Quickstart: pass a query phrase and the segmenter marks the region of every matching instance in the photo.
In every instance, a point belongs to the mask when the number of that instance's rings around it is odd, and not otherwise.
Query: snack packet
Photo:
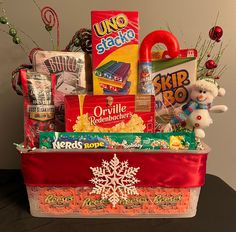
[[[88,133],[66,132],[41,132],[40,135],[40,148],[45,149],[119,149],[160,150],[196,150],[195,134],[192,132],[179,132],[157,133],[156,134],[150,133]]]
[[[54,131],[55,129],[54,114],[55,116],[55,108],[53,102],[54,91],[56,78],[55,75],[48,76],[46,75],[40,74],[36,72],[32,72],[24,70],[20,70],[20,76],[22,85],[24,100],[24,146],[28,148],[39,147],[39,131]]]

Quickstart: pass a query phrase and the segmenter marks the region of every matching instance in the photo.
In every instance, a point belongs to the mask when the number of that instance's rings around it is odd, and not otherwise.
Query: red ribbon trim
[[[102,163],[102,160],[110,161],[115,153],[120,161],[128,160],[130,167],[141,167],[135,177],[141,181],[135,185],[138,187],[170,187],[181,188],[198,187],[204,185],[205,179],[207,154],[206,150],[202,153],[182,153],[160,152],[127,152],[123,151],[115,152],[104,152],[100,151],[94,152],[36,152],[22,153],[22,168],[25,184],[29,186],[94,186],[89,180],[93,177],[90,167],[101,167]]]

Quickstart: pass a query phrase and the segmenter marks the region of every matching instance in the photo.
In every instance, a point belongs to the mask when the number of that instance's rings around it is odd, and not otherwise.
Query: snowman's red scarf
[[[211,106],[211,104],[206,104],[200,103],[196,101],[192,100],[190,100],[187,104],[182,107],[183,111],[184,112],[182,112],[171,119],[170,123],[173,124],[177,124],[185,122],[187,118],[194,110],[201,109],[209,110]]]

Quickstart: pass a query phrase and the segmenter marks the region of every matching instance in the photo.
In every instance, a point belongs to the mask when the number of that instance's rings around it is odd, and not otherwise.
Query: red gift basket
[[[37,217],[169,217],[191,217],[196,214],[197,204],[201,187],[205,180],[207,154],[209,153],[209,149],[206,145],[204,150],[198,151],[141,151],[119,150],[91,150],[87,151],[63,150],[43,150],[37,149],[32,151],[20,150],[22,163],[22,170],[28,194],[31,214]]]
[[[172,218],[193,217],[196,213],[200,191],[205,182],[206,166],[207,157],[210,149],[204,144],[202,150],[158,150],[107,149],[88,150],[84,149],[33,149],[29,150],[18,146],[21,157],[21,166],[24,179],[27,190],[31,214],[37,217],[56,217],[81,218],[85,217],[126,218]],[[170,124],[174,114],[174,107],[170,107],[168,111],[162,112],[164,121],[157,124],[157,120],[162,115],[156,110],[162,107],[168,108],[173,105],[164,106],[163,96],[157,96],[156,89],[163,87],[164,91],[171,90],[165,94],[178,96],[182,100],[177,103],[181,105],[187,103],[188,94],[186,86],[190,84],[189,75],[186,70],[185,75],[178,80],[175,70],[171,71],[172,76],[167,72],[168,78],[160,80],[159,71],[179,65],[186,64],[186,60],[180,63],[170,59],[173,58],[188,58],[196,63],[197,50],[193,49],[184,49],[181,54],[177,39],[169,32],[165,31],[154,31],[145,37],[140,47],[138,84],[139,94],[148,95],[153,95],[153,104],[149,107],[153,113],[150,118],[156,119],[156,132],[166,131],[162,124]],[[50,88],[44,83],[35,87],[37,94],[40,86],[46,89],[41,93],[46,93],[44,97],[50,104],[41,109],[42,101],[36,101],[35,105],[31,101],[34,97],[30,98],[27,89],[25,109],[25,119],[33,119],[32,128],[28,128],[30,123],[24,122],[29,133],[25,133],[25,147],[38,147],[38,136],[40,131],[52,131],[56,130],[53,124],[45,123],[49,117],[53,120],[53,114],[46,112],[50,105],[53,113],[55,103],[53,81]],[[130,62],[114,59],[119,57],[109,55],[107,60],[94,71],[98,79],[102,76],[107,82],[109,78],[109,86],[102,85],[104,95],[111,92],[128,94],[129,86],[124,85],[130,73],[135,76],[137,61],[137,41],[135,41],[134,57],[128,54],[133,59],[134,69],[130,71]],[[59,115],[63,115],[65,95],[76,95],[76,103],[69,104],[77,107],[76,118],[73,123],[67,131],[87,132],[86,128],[73,130],[74,122],[87,113],[82,115],[84,98],[77,95],[86,92],[85,86],[92,87],[84,74],[83,79],[83,85],[79,86],[81,91],[77,90],[78,80],[74,82],[74,77],[71,73],[62,77],[55,87],[64,93],[60,95],[59,102],[62,107],[56,108],[62,111]],[[69,58],[62,53],[66,51],[78,51],[78,47],[87,53],[91,53],[91,31],[83,29],[76,33],[67,47],[60,55],[64,61]],[[156,69],[152,62],[152,46],[157,43],[163,43],[166,48],[165,52],[158,54],[158,59],[164,58],[162,69]],[[20,90],[20,81],[13,72],[12,84],[18,94],[23,94]],[[33,63],[34,69],[40,72],[45,69],[41,57],[38,62]],[[144,101],[140,105],[134,104],[135,111],[146,112]],[[85,64],[85,60],[80,60],[82,73],[86,74],[86,66],[91,73],[90,66]],[[224,95],[215,81],[211,79],[211,83],[217,91],[219,97]],[[208,104],[198,104],[204,112],[208,114]],[[147,120],[151,126],[143,127],[151,129],[142,132],[154,132],[154,124]],[[57,21],[57,46],[59,50],[59,25]],[[42,8],[42,16],[46,15],[44,10],[54,12],[50,7]],[[123,80],[122,85],[114,88],[110,85]],[[98,126],[89,132],[105,132]],[[137,124],[133,124],[133,130],[125,131],[130,133],[137,132]],[[104,107],[111,106],[114,99],[108,99]],[[191,67],[193,78],[197,75],[193,63]],[[37,48],[32,50],[30,57],[31,59],[36,50],[42,50]],[[51,30],[51,26],[43,20],[47,29]],[[216,106],[215,111],[226,111],[227,107],[223,110]],[[30,139],[37,144],[26,144]],[[125,67],[120,74],[116,69]],[[121,58],[126,58],[127,54],[122,52]],[[111,34],[107,33],[106,38],[111,40]],[[33,118],[29,108],[32,103]],[[125,25],[126,20],[116,22]],[[85,103],[88,109],[94,105]],[[208,79],[209,70],[207,68],[205,73]],[[43,65],[39,70],[34,68],[39,65]],[[197,128],[201,125],[197,123],[192,128]],[[110,67],[109,75],[104,71]],[[177,115],[178,123],[183,119]],[[107,118],[102,118],[101,123],[106,122]],[[98,98],[89,102],[97,103]],[[153,84],[153,74],[157,79]],[[25,78],[25,82],[29,85],[29,79]],[[185,92],[177,92],[176,87]],[[20,68],[33,68],[24,65]],[[197,115],[197,121],[203,118]],[[110,29],[116,29],[113,24]],[[115,37],[116,42],[121,38]],[[54,18],[58,20],[56,12]],[[110,21],[107,21],[108,25],[112,25]],[[48,69],[50,74],[55,73]],[[169,60],[171,64],[165,65]],[[40,53],[49,54],[45,51]],[[66,114],[67,122],[69,118]],[[79,100],[80,104],[76,105]]]

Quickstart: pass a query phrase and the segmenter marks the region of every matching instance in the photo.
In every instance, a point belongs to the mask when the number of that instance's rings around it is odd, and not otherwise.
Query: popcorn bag
[[[210,112],[225,112],[228,108],[223,105],[212,106],[213,99],[219,96],[224,96],[225,90],[217,83],[218,78],[215,74],[219,59],[215,61],[208,57],[204,64],[202,62],[222,35],[216,34],[214,27],[209,31],[210,43],[203,42],[198,62],[196,49],[180,49],[177,38],[168,31],[158,30],[147,35],[138,49],[138,12],[120,11],[92,11],[92,30],[82,28],[76,32],[66,48],[60,51],[59,36],[59,24],[56,12],[51,7],[44,7],[41,14],[46,30],[51,31],[57,24],[57,51],[44,51],[40,48],[33,49],[29,55],[32,65],[21,65],[21,67],[35,70],[20,70],[20,76],[13,72],[12,85],[19,95],[23,92],[24,100],[25,138],[24,145],[18,143],[17,148],[21,156],[21,167],[28,195],[31,214],[36,217],[101,218],[169,218],[192,217],[196,214],[200,190],[205,182],[207,156],[210,150],[201,140],[206,136],[204,131],[212,122]],[[153,51],[153,46],[159,42],[167,46],[164,51]],[[91,74],[93,74],[93,94],[89,94],[91,86]],[[49,23],[46,16],[48,12],[52,13]],[[93,57],[92,68],[90,57],[91,52]],[[204,44],[210,44],[206,49]],[[13,41],[20,42],[14,37]]]

